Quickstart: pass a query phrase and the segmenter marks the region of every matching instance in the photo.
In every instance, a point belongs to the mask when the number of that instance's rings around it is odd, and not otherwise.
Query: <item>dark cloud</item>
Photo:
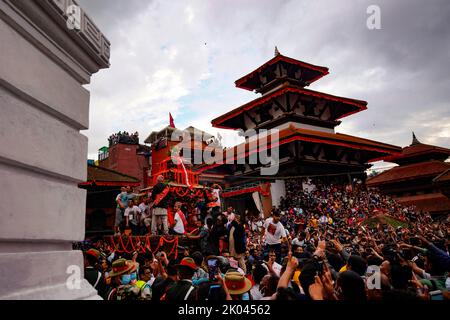
[[[284,55],[331,68],[330,74],[313,85],[312,89],[368,101],[370,109],[344,119],[338,131],[403,146],[411,143],[411,131],[415,130],[421,141],[450,147],[450,78],[448,74],[450,62],[450,0],[347,0],[283,1],[261,0],[236,1],[78,0],[112,42],[112,67],[94,78],[92,90],[94,117],[102,116],[101,122],[92,117],[92,128],[89,132],[91,155],[113,130],[133,125],[145,135],[165,122],[169,109],[179,113],[178,123],[187,124],[192,118],[205,124],[206,130],[211,119],[257,96],[234,87],[233,82],[272,57],[275,44]],[[369,5],[378,5],[381,10],[381,30],[369,30],[366,25],[368,15],[366,10]],[[132,120],[122,116],[105,118],[108,113],[118,115],[126,113]]]

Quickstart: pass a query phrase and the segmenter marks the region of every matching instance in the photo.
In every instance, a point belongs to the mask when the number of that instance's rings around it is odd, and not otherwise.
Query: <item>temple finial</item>
[[[281,55],[280,54],[280,53],[276,45],[275,48],[275,56]]]
[[[420,142],[417,138],[414,132],[412,132],[413,138],[411,146],[412,145],[420,144]]]

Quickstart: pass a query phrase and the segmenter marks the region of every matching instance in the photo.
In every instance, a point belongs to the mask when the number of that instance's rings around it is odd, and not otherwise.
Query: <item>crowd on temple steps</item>
[[[120,253],[105,240],[81,244],[85,259],[85,277],[97,290],[100,296],[108,300],[222,301],[229,300],[344,300],[353,301],[376,300],[450,300],[450,258],[449,254],[450,218],[437,219],[412,207],[403,207],[394,200],[374,190],[368,190],[363,183],[340,185],[315,181],[311,190],[304,190],[302,180],[286,180],[286,197],[281,199],[280,205],[272,209],[271,216],[265,219],[258,215],[243,214],[230,207],[222,212],[220,200],[221,187],[217,185],[211,185],[209,196],[200,200],[191,217],[183,209],[183,203],[176,201],[164,201],[164,180],[160,178],[150,197],[137,200],[137,196],[125,188],[117,197],[116,233],[122,233],[124,228],[131,229],[132,234],[173,234],[196,245],[184,247],[177,259],[163,251],[140,253]]]

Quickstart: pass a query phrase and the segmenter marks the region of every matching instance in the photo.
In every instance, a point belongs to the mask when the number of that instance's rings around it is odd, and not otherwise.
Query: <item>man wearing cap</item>
[[[190,257],[185,257],[177,267],[179,280],[176,284],[171,287],[170,288],[162,299],[162,300],[173,301],[180,301],[193,300],[194,296],[193,292],[195,291],[196,287],[193,285],[192,280],[194,274],[198,268],[194,260]]]
[[[98,250],[94,249],[90,249],[85,252],[84,258],[85,270],[85,279],[96,289],[98,293],[101,297],[105,298],[108,288],[105,278],[101,272],[96,268],[99,263],[99,261],[101,254]]]
[[[137,270],[137,264],[130,260],[123,259],[121,258],[112,263],[112,271],[109,275],[111,278],[111,284],[112,288],[107,297],[108,300],[141,300],[142,298],[140,290],[136,285],[137,279],[136,268]]]
[[[168,187],[163,183],[164,179],[164,176],[160,175],[157,178],[157,184],[153,187],[152,194],[152,200],[153,200],[152,204],[153,208],[151,228],[152,235],[156,235],[157,231],[158,224],[158,220],[160,220],[163,227],[163,232],[165,236],[169,233],[168,220]]]
[[[233,300],[250,300],[250,297],[248,293],[252,289],[252,284],[250,280],[240,273],[235,271],[229,271],[225,274],[224,281],[224,286],[227,290]]]

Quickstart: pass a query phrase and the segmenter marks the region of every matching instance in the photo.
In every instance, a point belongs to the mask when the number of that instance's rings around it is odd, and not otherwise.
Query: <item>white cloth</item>
[[[272,266],[272,268],[275,274],[279,277],[280,277],[282,266],[276,262],[274,262]],[[268,272],[269,270],[269,268],[266,262],[262,265],[267,269]]]
[[[141,212],[141,211],[138,206],[134,206],[132,207],[128,207],[126,208],[124,213],[124,217],[128,217],[130,222],[131,221],[137,222],[137,214]]]
[[[266,297],[261,298],[260,300],[275,300],[276,298],[276,292],[274,295]]]
[[[183,221],[180,216],[178,212],[176,212],[174,216],[175,225],[173,229],[175,229],[173,230],[179,234],[183,234],[185,233],[185,229],[184,226]]]
[[[258,284],[256,284],[251,288],[250,293],[253,300],[260,300],[264,297],[263,296],[259,289],[260,285]]]
[[[269,245],[281,244],[281,239],[287,236],[286,231],[283,225],[279,222],[275,224],[274,222],[273,224],[273,218],[270,218],[266,219],[264,224],[265,232],[265,243]]]
[[[426,270],[421,270],[423,271],[422,274],[422,278],[425,279],[430,280],[432,279],[431,274],[430,274],[426,272],[424,271]]]
[[[156,277],[152,274],[150,279],[147,283],[148,286],[151,287],[152,287],[153,284],[156,279]]]
[[[259,216],[262,216],[263,214],[263,206],[261,201],[260,194],[259,192],[255,192],[251,194],[254,201],[256,207],[260,214]]]
[[[262,221],[258,220],[257,222],[253,221],[251,224],[253,233],[254,232],[260,232],[263,226],[263,225]]]
[[[305,238],[304,240],[299,240],[299,238],[294,238],[292,241],[292,245],[299,246],[304,246],[306,241],[305,242]]]
[[[228,221],[227,226],[230,224],[235,220],[235,215],[233,211],[231,214],[228,214],[227,219]]]
[[[321,224],[326,224],[328,223],[328,219],[327,216],[324,215],[320,217],[319,222]]]
[[[150,213],[149,206],[144,203],[140,203],[142,204],[139,204],[139,209],[141,210],[142,216],[141,218],[142,220],[150,217]]]
[[[211,191],[214,196],[217,200],[216,199],[217,206],[221,206],[220,193],[220,189],[212,189]]]

